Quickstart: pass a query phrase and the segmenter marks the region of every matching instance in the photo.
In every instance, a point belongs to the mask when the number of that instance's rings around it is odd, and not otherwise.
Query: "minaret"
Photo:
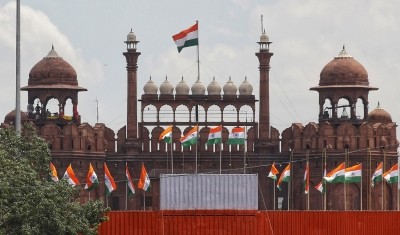
[[[269,46],[272,42],[269,41],[269,37],[265,33],[264,29],[258,43],[260,46],[259,52],[255,54],[258,57],[259,61],[260,81],[259,86],[260,90],[259,91],[260,98],[259,105],[259,139],[255,146],[259,152],[265,152],[266,149],[271,147],[270,142],[270,137],[271,132],[270,123],[270,115],[269,92],[269,80],[270,60],[273,54],[269,50]]]
[[[126,142],[126,149],[127,153],[137,153],[140,148],[140,144],[138,139],[137,116],[137,66],[137,62],[138,58],[141,53],[137,51],[136,46],[139,41],[137,41],[136,36],[131,30],[127,37],[127,41],[125,41],[127,47],[127,51],[122,54],[126,57],[127,65],[127,120],[126,133],[127,137]]]

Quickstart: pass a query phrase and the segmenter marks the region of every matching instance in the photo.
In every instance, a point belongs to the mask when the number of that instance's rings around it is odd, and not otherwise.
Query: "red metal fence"
[[[99,234],[104,235],[201,235],[237,235],[281,235],[292,234],[301,235],[338,234],[342,235],[367,234],[400,234],[400,212],[394,211],[243,211],[223,210],[191,211],[113,211],[108,213],[109,220],[101,225],[99,229]]]

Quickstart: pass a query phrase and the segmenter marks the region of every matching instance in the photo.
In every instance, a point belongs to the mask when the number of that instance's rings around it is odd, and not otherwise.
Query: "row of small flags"
[[[230,133],[227,144],[233,145],[237,144],[241,145],[245,143],[245,127],[234,127]],[[196,124],[187,134],[180,138],[180,141],[183,146],[186,147],[190,146],[196,143],[199,135],[198,132],[198,127]],[[207,144],[210,145],[214,144],[218,144],[222,142],[222,125],[216,127],[210,128],[208,138]],[[172,143],[172,132],[173,128],[171,124],[160,134],[159,140],[162,140],[167,143]]]
[[[346,168],[344,162],[338,166],[334,169],[328,173],[326,173],[326,164],[324,167],[324,176],[320,183],[319,182],[314,188],[322,193],[326,192],[325,191],[325,183],[360,183],[362,175],[362,163]],[[398,164],[396,164],[390,168],[387,172],[383,173],[383,164],[384,163],[380,162],[373,175],[371,179],[371,185],[373,188],[375,183],[385,180],[389,183],[398,183]],[[280,191],[282,182],[290,182],[291,166],[289,162],[282,172],[276,186]],[[309,193],[309,179],[310,175],[309,168],[309,164],[307,163],[304,175],[304,179],[303,183],[304,189],[304,193],[307,194]],[[277,180],[277,176],[279,172],[275,166],[275,163],[273,163],[270,170],[268,177],[274,179],[272,180]]]
[[[99,185],[99,179],[90,162],[88,172],[86,178],[86,185],[83,187],[89,191],[95,188]],[[117,186],[105,162],[104,165],[104,180],[106,192],[107,195],[110,195],[112,191],[116,190]],[[144,164],[142,164],[141,172],[140,177],[138,184],[138,188],[146,191],[150,186],[150,179],[145,168]],[[64,179],[73,187],[80,184],[80,183],[75,174],[72,168],[71,163],[67,168],[64,174],[62,179]],[[135,192],[135,187],[132,180],[128,167],[126,162],[125,173],[127,182],[128,190],[128,195],[133,195]],[[50,171],[51,177],[54,182],[58,182],[59,180],[58,176],[57,171],[53,163],[50,162]]]

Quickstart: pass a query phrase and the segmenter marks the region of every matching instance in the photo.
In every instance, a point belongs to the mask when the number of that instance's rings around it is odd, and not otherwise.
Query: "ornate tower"
[[[272,42],[269,41],[269,37],[265,33],[265,29],[260,37],[260,41],[258,43],[260,46],[259,52],[255,54],[258,57],[259,61],[260,81],[259,85],[260,89],[259,91],[260,95],[259,108],[259,136],[258,141],[255,146],[259,152],[264,152],[268,149],[273,147],[270,140],[271,138],[270,113],[269,96],[269,80],[270,60],[273,54],[269,50],[269,46]]]
[[[127,41],[125,41],[127,47],[127,51],[122,54],[126,57],[127,65],[127,116],[126,137],[125,148],[128,154],[137,153],[140,147],[140,144],[138,139],[137,122],[137,62],[138,58],[141,53],[137,51],[136,45],[140,41],[137,41],[136,36],[131,30],[127,37]]]

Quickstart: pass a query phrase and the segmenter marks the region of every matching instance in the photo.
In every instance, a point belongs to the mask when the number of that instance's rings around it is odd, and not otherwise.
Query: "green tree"
[[[22,135],[17,135],[14,129],[8,128],[4,129],[0,129],[0,234],[97,234],[97,228],[100,223],[106,220],[105,213],[108,209],[104,207],[101,201],[92,200],[84,204],[80,204],[77,200],[79,196],[79,189],[71,187],[65,180],[61,180],[57,183],[53,182],[50,177],[49,163],[51,158],[49,149],[45,141],[36,135],[36,130],[31,126],[25,126],[24,131]]]

